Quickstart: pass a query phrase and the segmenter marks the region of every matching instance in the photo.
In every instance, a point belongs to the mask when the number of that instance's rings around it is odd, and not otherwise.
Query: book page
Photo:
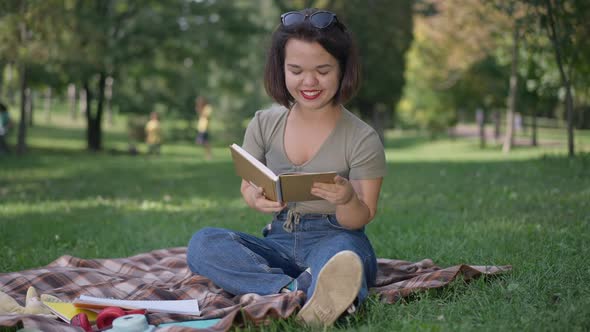
[[[278,189],[278,176],[262,163],[236,144],[231,144],[230,149],[236,172],[242,179],[249,182],[257,187],[263,188],[264,194],[268,200],[281,201],[280,191]]]
[[[239,153],[245,158],[253,164],[270,178],[274,181],[278,181],[278,176],[271,170],[265,165],[257,159],[255,158],[249,153],[238,145],[234,143],[231,146],[235,151]]]
[[[95,322],[97,317],[97,313],[93,311],[76,307],[72,303],[66,302],[56,302],[42,301],[43,305],[50,309],[50,311],[66,322],[70,323],[73,317],[80,313],[85,313],[88,319],[91,323]]]
[[[125,300],[105,298],[95,297],[86,295],[82,295],[73,302],[76,307],[91,308],[98,308],[110,306],[115,306],[128,309],[145,309],[152,312],[174,313],[178,314],[195,315],[200,315],[199,305],[196,299],[190,300]]]

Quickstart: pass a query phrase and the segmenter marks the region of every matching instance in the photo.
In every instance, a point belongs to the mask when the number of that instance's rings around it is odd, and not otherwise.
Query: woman
[[[262,190],[245,181],[241,182],[241,192],[246,204],[259,211],[273,214],[273,220],[263,231],[263,238],[219,228],[205,228],[196,233],[190,241],[187,255],[188,263],[192,271],[207,277],[224,289],[234,294],[256,293],[264,295],[288,291],[304,291],[308,299],[297,317],[309,325],[330,325],[347,310],[351,311],[366,298],[376,276],[376,259],[371,245],[364,233],[364,226],[374,218],[383,176],[386,168],[383,147],[375,131],[342,106],[358,89],[360,73],[357,52],[349,32],[332,12],[313,9],[281,14],[281,23],[273,34],[265,70],[265,85],[267,93],[282,106],[257,112],[246,131],[242,147],[277,173],[334,171],[338,173],[333,184],[315,183],[310,193],[323,199],[286,204],[266,199]]]

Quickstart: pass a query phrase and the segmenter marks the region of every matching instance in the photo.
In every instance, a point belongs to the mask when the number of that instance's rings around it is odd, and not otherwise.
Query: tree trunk
[[[97,105],[95,114],[93,115],[91,103],[92,99],[92,93],[91,93],[88,81],[85,81],[84,86],[84,90],[86,90],[86,115],[88,127],[87,130],[87,146],[90,151],[100,151],[102,148],[102,132],[101,128],[104,99],[104,93],[106,76],[104,72],[99,74]]]
[[[76,85],[72,83],[68,85],[68,89],[67,92],[70,110],[70,117],[73,121],[77,119],[77,114],[76,93]]]
[[[561,47],[559,40],[559,37],[556,32],[556,25],[553,8],[550,0],[546,0],[547,14],[547,27],[549,31],[550,38],[552,41],[554,48],[556,60],[559,70],[562,84],[566,91],[566,96],[565,103],[567,118],[568,154],[570,157],[574,157],[574,140],[573,117],[574,108],[571,90],[571,82],[564,69],[563,59]]]
[[[478,127],[480,142],[480,147],[481,149],[485,148],[486,144],[485,127],[485,122],[486,114],[485,109],[479,108],[476,111],[476,120]]]
[[[17,146],[17,150],[16,150],[18,154],[23,154],[27,151],[26,140],[27,118],[27,98],[26,94],[27,86],[27,68],[25,64],[21,64],[21,93],[20,118],[18,132]]]
[[[492,114],[493,118],[494,126],[494,143],[497,144],[498,144],[500,137],[500,128],[501,116],[499,111],[498,110],[494,110]]]
[[[568,142],[568,156],[573,157],[575,153],[574,146],[574,125],[573,116],[574,111],[573,100],[571,92],[571,85],[568,79],[565,84],[566,88],[566,100],[567,120]]]
[[[34,98],[33,94],[34,94],[33,90],[29,88],[27,88],[26,93],[27,101],[26,106],[27,104],[28,125],[29,127],[33,127],[34,121],[33,123],[34,103]]]
[[[87,108],[87,104],[88,100],[87,99],[87,95],[88,91],[86,91],[84,86],[83,85],[82,89],[79,89],[78,102],[78,112],[84,116],[86,116]]]
[[[87,122],[87,146],[88,150],[93,151],[98,151],[99,149],[98,143],[99,141],[97,137],[98,136],[97,131],[96,121],[92,114],[92,98],[93,96],[90,90],[89,84],[86,80],[83,84],[83,90],[82,97],[84,97],[83,103],[85,106],[85,114]]]
[[[52,91],[50,87],[47,87],[45,92],[44,105],[44,109],[46,123],[51,121],[51,109],[52,95]]]
[[[113,85],[114,79],[110,76],[106,78],[105,85],[106,83],[105,90],[105,109],[107,116],[107,122],[110,126],[114,124],[112,107],[111,108],[112,92]]]
[[[4,69],[6,65],[6,62],[0,60],[0,98],[1,100],[4,95],[3,93],[4,87]]]
[[[16,103],[17,96],[19,94],[15,91],[13,82],[15,79],[15,71],[17,70],[14,63],[13,63],[9,66],[8,67],[6,81],[6,92],[8,101],[11,105]]]
[[[382,103],[377,103],[370,101],[362,100],[358,100],[357,103],[361,119],[369,124],[373,127],[379,136],[383,143],[384,141],[384,130],[386,126],[388,120],[388,116],[387,106]]]
[[[537,145],[538,147],[537,134],[537,112],[536,105],[536,101],[532,108],[531,115],[531,145],[536,147]]]
[[[519,36],[519,25],[515,22],[513,34],[512,62],[511,66],[510,89],[507,104],[507,110],[506,129],[502,151],[507,154],[511,149],[514,143],[514,116],[516,109],[516,102],[518,82],[518,75],[517,70],[518,62]]]
[[[379,136],[381,142],[384,142],[384,132],[386,124],[387,106],[381,103],[373,105],[372,119],[372,123],[373,127]]]

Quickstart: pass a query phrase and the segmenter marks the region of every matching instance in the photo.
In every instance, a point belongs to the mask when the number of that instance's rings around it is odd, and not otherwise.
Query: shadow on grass
[[[140,155],[130,155],[121,150],[115,153],[111,151],[95,152],[62,148],[32,148],[25,156],[8,155],[3,157],[2,169],[12,175],[0,177],[9,187],[29,182],[36,183],[46,180],[53,182],[52,186],[58,190],[50,198],[57,199],[79,198],[107,194],[128,193],[130,188],[138,187],[143,188],[142,196],[150,196],[167,188],[173,191],[177,189],[222,199],[228,197],[227,192],[235,192],[239,182],[229,158],[220,159],[206,162],[181,151],[169,151],[160,156]],[[590,153],[583,153],[573,158],[559,155],[545,155],[541,158],[522,160],[473,161],[457,162],[441,161],[389,163],[389,171],[384,183],[384,194],[388,195],[388,188],[392,185],[398,188],[414,187],[419,188],[430,188],[439,193],[472,190],[474,194],[483,189],[505,185],[523,186],[532,190],[539,190],[547,185],[546,176],[560,178],[558,174],[567,174],[571,177],[578,178],[589,174]],[[42,167],[38,175],[19,174],[21,170],[34,168]],[[88,185],[86,192],[71,188]],[[419,144],[420,138],[406,140],[412,144]],[[43,172],[47,172],[47,177],[43,177]]]
[[[31,137],[47,137],[48,139],[69,140],[80,140],[85,141],[87,132],[86,128],[66,127],[57,127],[50,125],[39,124],[29,129]],[[111,140],[121,141],[123,142],[128,140],[127,134],[128,133],[110,130],[103,130],[103,137],[107,137]]]
[[[0,177],[0,181],[5,188],[2,195],[2,200],[7,203],[20,201],[24,198],[35,201],[55,201],[80,200],[99,197],[127,197],[137,199],[158,200],[167,195],[180,195],[184,197],[199,197],[221,201],[236,197],[239,193],[240,180],[236,175],[232,164],[228,159],[217,161],[203,162],[196,158],[187,158],[179,160],[171,156],[123,155],[113,155],[108,152],[91,152],[61,149],[35,149],[25,156],[11,156],[3,162],[4,176]],[[23,168],[34,172],[20,172]]]
[[[23,213],[4,216],[1,223],[0,246],[1,252],[0,271],[4,272],[45,265],[62,255],[67,254],[85,258],[102,258],[125,257],[156,249],[183,246],[187,245],[193,233],[206,226],[224,227],[229,229],[244,228],[244,219],[253,218],[254,214],[244,207],[225,206],[221,209],[216,205],[210,207],[194,206],[181,211],[169,210],[164,206],[139,207],[131,203],[121,205],[75,206],[61,206],[43,210],[33,209]],[[250,223],[251,228],[246,227],[247,231],[260,234],[261,226]]]

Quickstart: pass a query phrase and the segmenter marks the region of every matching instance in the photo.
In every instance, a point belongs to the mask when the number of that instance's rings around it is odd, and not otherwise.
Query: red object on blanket
[[[72,318],[70,323],[72,326],[76,326],[80,327],[85,330],[84,331],[88,332],[92,332],[92,328],[91,324],[88,319],[87,315],[84,313],[79,313]]]
[[[99,329],[106,328],[112,326],[112,322],[117,318],[123,316],[133,314],[139,314],[146,315],[146,309],[127,310],[117,307],[107,307],[100,311],[97,317],[96,324]]]

